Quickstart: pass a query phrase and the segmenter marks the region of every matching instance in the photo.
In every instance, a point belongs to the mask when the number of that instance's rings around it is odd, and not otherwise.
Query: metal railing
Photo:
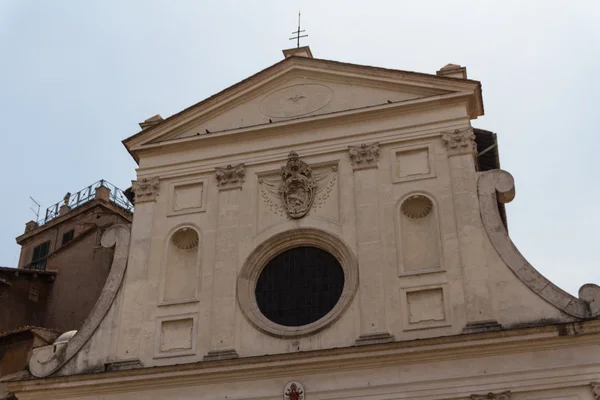
[[[36,222],[40,225],[43,225],[60,216],[60,210],[62,206],[68,206],[70,210],[72,210],[94,199],[95,197],[96,189],[103,187],[110,189],[109,199],[112,203],[129,212],[133,212],[134,207],[122,190],[105,180],[100,180],[75,193],[76,194],[67,193],[63,200],[47,208],[44,216],[45,217]]]

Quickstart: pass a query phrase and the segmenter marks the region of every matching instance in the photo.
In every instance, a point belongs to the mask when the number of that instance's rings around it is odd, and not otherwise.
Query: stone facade
[[[593,382],[600,382],[598,305],[600,287],[585,284],[579,298],[568,295],[546,280],[521,257],[509,238],[497,203],[513,200],[514,186],[509,174],[499,170],[480,172],[471,120],[483,115],[480,82],[466,79],[466,70],[458,65],[432,75],[367,67],[314,59],[309,51],[302,48],[279,63],[201,103],[149,127],[123,142],[139,164],[138,180],[143,201],[137,203],[130,237],[123,229],[107,232],[116,248],[113,266],[98,306],[77,335],[61,349],[41,348],[33,352],[29,370],[40,380],[12,381],[8,386],[20,398],[132,399],[136,398],[277,399],[414,399],[594,399]],[[278,253],[301,246],[315,246],[335,256],[344,273],[344,287],[339,300],[322,319],[300,326],[280,326],[265,317],[256,302],[254,287],[263,267]]]

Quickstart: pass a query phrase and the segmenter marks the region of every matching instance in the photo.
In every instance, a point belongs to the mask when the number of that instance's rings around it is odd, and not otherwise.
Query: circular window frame
[[[242,267],[237,280],[237,296],[238,304],[243,314],[251,324],[261,331],[276,337],[287,338],[292,338],[310,335],[324,329],[340,318],[343,313],[349,306],[357,291],[359,274],[357,260],[354,254],[342,240],[333,234],[314,228],[299,228],[292,230],[281,232],[267,239],[255,248],[247,258]],[[312,323],[296,327],[281,325],[273,322],[263,315],[258,306],[255,293],[258,278],[269,261],[277,255],[287,250],[302,246],[315,247],[328,252],[335,257],[342,267],[345,281],[341,295],[335,306],[323,317]]]

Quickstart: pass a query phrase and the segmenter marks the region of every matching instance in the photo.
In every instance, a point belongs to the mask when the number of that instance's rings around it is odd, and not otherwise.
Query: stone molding
[[[512,396],[512,395],[511,391],[503,391],[505,392],[496,393],[492,393],[492,392],[485,394],[474,394],[469,397],[473,400],[511,400]]]
[[[225,190],[241,188],[244,182],[245,172],[245,165],[241,163],[235,166],[229,165],[225,167],[216,167],[215,169],[217,184],[219,190]]]
[[[155,201],[159,191],[159,177],[154,177],[152,178],[144,178],[140,180],[136,181],[132,181],[132,189],[135,195],[135,204],[150,201]]]
[[[490,241],[498,254],[511,271],[531,290],[551,305],[574,317],[581,318],[595,318],[600,316],[600,287],[590,283],[583,285],[579,290],[579,298],[575,298],[552,283],[536,270],[524,257],[518,250],[510,238],[500,216],[497,203],[507,203],[512,201],[515,195],[514,179],[510,173],[502,170],[491,170],[480,174],[478,181],[478,193],[481,219]]]
[[[105,284],[91,312],[77,332],[70,340],[60,347],[51,345],[37,348],[33,350],[29,363],[29,369],[33,376],[40,378],[47,377],[60,369],[79,352],[92,336],[108,312],[120,288],[126,270],[130,236],[130,232],[127,226],[119,224],[112,226],[105,231],[101,239],[101,246],[108,248],[115,247],[112,264]]]
[[[237,282],[237,298],[241,311],[251,324],[261,331],[273,336],[286,338],[306,336],[317,332],[327,327],[337,320],[349,306],[357,291],[359,270],[357,258],[350,249],[340,238],[326,231],[314,228],[299,228],[276,234],[259,244],[250,254],[242,266]],[[257,303],[255,293],[256,281],[269,260],[280,253],[299,246],[313,246],[331,253],[340,263],[344,272],[344,287],[339,300],[332,310],[322,318],[310,324],[296,327],[290,327],[277,324],[266,318],[261,312]]]
[[[600,400],[600,382],[591,382],[590,385],[592,392],[596,400]]]
[[[475,136],[473,131],[470,127],[466,129],[457,129],[452,132],[448,132],[442,133],[442,139],[448,151],[448,156],[453,156],[476,153],[476,149]]]
[[[370,168],[377,168],[378,159],[380,150],[378,141],[377,143],[363,144],[356,146],[348,146],[349,154],[354,171],[358,170]]]
[[[548,325],[515,329],[510,337],[496,332],[438,337],[421,339],[414,343],[401,341],[375,346],[350,346],[324,351],[305,351],[267,355],[213,363],[195,362],[122,371],[118,375],[103,373],[80,373],[66,377],[48,378],[42,380],[16,376],[4,376],[0,381],[8,383],[8,390],[21,399],[38,399],[42,387],[45,400],[51,400],[107,395],[119,398],[119,394],[131,393],[132,389],[155,390],[176,386],[189,386],[191,379],[202,384],[244,381],[250,376],[255,380],[279,377],[302,376],[314,374],[316,369],[323,374],[358,368],[364,371],[414,363],[439,363],[441,355],[444,359],[459,360],[490,356],[490,347],[495,348],[495,354],[506,358],[509,362],[522,353],[553,350],[568,352],[571,347],[597,346],[600,329],[600,320],[589,320],[576,324],[568,324],[568,337],[565,337],[565,324]],[[564,368],[556,368],[556,360],[542,359],[541,369],[510,370],[499,374],[488,374],[481,385],[497,385],[500,377],[508,390],[516,390],[537,381],[536,390],[551,390],[582,385],[581,377],[590,371],[588,365],[573,366],[566,375]],[[442,380],[445,385],[442,397],[456,399],[468,399],[473,392],[473,378],[469,375]],[[431,399],[431,385],[419,385],[419,389],[410,392],[413,398]],[[485,345],[473,346],[473,340],[485,340]],[[440,383],[439,376],[426,381],[436,385]],[[129,383],[125,385],[115,385],[115,377]],[[532,337],[544,337],[544,340],[532,340]],[[386,356],[382,358],[382,349],[386,349]],[[407,392],[403,384],[398,390]]]

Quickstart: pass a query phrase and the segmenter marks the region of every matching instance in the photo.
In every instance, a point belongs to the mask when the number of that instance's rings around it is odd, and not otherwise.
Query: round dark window
[[[332,310],[340,298],[344,285],[344,271],[336,258],[326,251],[313,247],[297,247],[281,253],[268,262],[262,271],[257,281],[255,292],[258,306],[263,315],[271,321],[284,326],[294,327],[306,325],[319,320]]]

